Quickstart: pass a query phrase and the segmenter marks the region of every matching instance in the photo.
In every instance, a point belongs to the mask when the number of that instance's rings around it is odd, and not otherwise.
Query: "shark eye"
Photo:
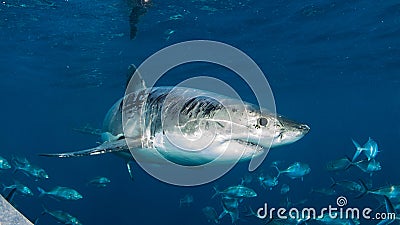
[[[259,126],[266,126],[268,124],[268,120],[266,118],[262,117],[258,119],[257,122]]]

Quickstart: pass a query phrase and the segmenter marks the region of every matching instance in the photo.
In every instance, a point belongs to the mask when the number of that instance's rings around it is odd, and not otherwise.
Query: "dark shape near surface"
[[[151,6],[151,0],[130,0],[129,2],[132,6],[131,12],[129,17],[130,31],[130,39],[132,40],[136,37],[137,29],[137,25],[141,16],[145,14],[147,11],[147,7]]]

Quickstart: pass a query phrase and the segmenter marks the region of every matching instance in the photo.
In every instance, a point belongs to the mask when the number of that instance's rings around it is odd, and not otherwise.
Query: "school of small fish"
[[[214,186],[214,194],[210,196],[211,201],[217,201],[219,206],[213,206],[209,205],[202,208],[202,213],[209,223],[218,224],[228,219],[223,218],[228,217],[233,225],[241,222],[239,221],[259,220],[264,224],[312,224],[343,225],[361,224],[358,219],[333,219],[326,214],[316,218],[294,218],[281,219],[275,218],[265,221],[254,210],[257,206],[251,205],[249,199],[261,197],[257,194],[256,189],[267,192],[276,189],[283,201],[282,205],[287,208],[309,204],[309,196],[293,203],[289,197],[295,188],[297,182],[306,182],[312,170],[308,164],[303,162],[295,162],[286,164],[282,161],[275,161],[268,166],[243,176],[237,184],[221,188]],[[338,196],[342,194],[350,194],[357,198],[361,198],[367,195],[376,196],[379,203],[378,208],[384,207],[388,213],[396,213],[400,208],[400,185],[389,185],[376,188],[371,188],[372,184],[360,179],[336,180],[333,175],[330,177],[331,185],[327,187],[311,187],[309,194],[316,196]],[[352,158],[347,156],[327,162],[325,169],[330,172],[337,173],[342,173],[352,167],[371,176],[382,169],[381,164],[375,159],[379,152],[378,145],[373,139],[370,139],[362,146],[354,140],[355,152]],[[32,189],[18,180],[14,180],[13,184],[3,184],[3,195],[13,195],[6,198],[11,202],[15,194],[24,197],[30,197],[35,195],[33,190],[37,190],[39,197],[43,200],[50,198],[60,201],[74,201],[84,198],[75,188],[60,186],[55,186],[45,189],[36,185],[36,189]],[[32,163],[26,158],[12,156],[10,162],[0,155],[0,172],[10,171],[14,174],[20,172],[30,178],[30,184],[40,181],[51,179],[44,169]],[[43,215],[51,215],[58,223],[78,225],[82,224],[78,219],[67,212],[59,210],[48,210],[43,205],[43,213],[36,219],[35,225]],[[97,176],[87,181],[86,185],[91,187],[104,188],[111,182],[107,177]],[[179,207],[191,207],[194,203],[194,195],[187,193],[179,199]],[[378,221],[376,225],[390,224],[399,219],[397,218]]]
[[[282,174],[291,179],[296,179],[304,181],[306,176],[312,171],[308,164],[300,162],[295,162],[282,169],[281,168],[282,161],[276,161],[271,163],[270,167],[275,169],[276,173],[265,173],[265,171],[259,171],[252,174],[246,174],[242,179],[240,184],[227,187],[221,191],[214,187],[215,193],[212,197],[220,196],[219,200],[219,207],[214,207],[210,205],[203,207],[202,212],[209,223],[219,224],[223,221],[225,216],[229,215],[232,224],[240,223],[240,221],[249,222],[248,217],[252,217],[257,220],[261,220],[263,224],[316,224],[339,225],[351,225],[360,224],[359,220],[355,218],[334,218],[326,213],[314,218],[304,218],[298,217],[294,220],[291,216],[286,219],[273,218],[268,220],[263,219],[253,209],[257,206],[253,206],[245,200],[257,197],[257,186],[253,186],[253,177],[257,180],[261,190],[270,191],[280,185],[277,193],[281,193],[283,201],[282,206],[288,209],[292,207],[310,205],[308,196],[297,202],[290,202],[289,195],[296,181],[289,184],[290,180],[286,179],[284,183],[280,184]],[[400,209],[400,185],[389,185],[377,188],[371,188],[372,184],[360,179],[337,180],[331,175],[331,185],[327,187],[311,187],[309,194],[316,197],[323,196],[332,196],[351,195],[358,199],[368,194],[376,196],[379,202],[375,210],[382,208],[386,208],[386,213],[392,213],[396,214],[396,210]],[[326,163],[326,171],[337,173],[342,173],[352,167],[358,168],[362,172],[371,176],[382,169],[381,164],[375,159],[379,152],[377,143],[370,137],[367,142],[362,146],[352,139],[352,141],[356,149],[352,159],[347,156]],[[390,224],[400,219],[397,214],[395,218],[389,218],[377,221],[375,224],[379,225]]]
[[[58,201],[69,200],[75,201],[84,198],[78,191],[73,188],[61,186],[56,186],[46,191],[41,187],[34,185],[37,181],[42,181],[50,179],[50,177],[44,169],[30,162],[27,158],[12,156],[10,162],[4,157],[0,156],[0,173],[3,171],[8,171],[12,170],[12,176],[19,172],[32,179],[28,181],[32,186],[36,186],[38,193],[38,197],[42,198],[42,199],[46,197],[54,199]],[[23,197],[31,197],[35,195],[31,188],[27,185],[15,179],[14,178],[14,183],[7,185],[2,182],[2,195],[12,204],[15,195]],[[78,219],[67,212],[60,210],[49,210],[43,206],[42,214],[35,219],[35,224],[40,224],[39,219],[44,215],[49,215],[55,219],[58,223],[72,225],[80,225],[82,224]],[[103,188],[107,186],[111,181],[105,177],[98,176],[91,179],[87,182],[88,186]]]

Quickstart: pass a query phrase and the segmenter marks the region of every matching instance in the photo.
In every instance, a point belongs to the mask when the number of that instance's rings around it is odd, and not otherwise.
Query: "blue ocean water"
[[[130,40],[129,25],[130,7],[128,1],[116,0],[103,1],[49,0],[3,0],[0,4],[0,70],[1,140],[0,155],[8,159],[14,155],[26,157],[33,163],[42,167],[48,172],[50,179],[38,182],[19,172],[12,174],[11,170],[0,171],[0,183],[8,185],[17,180],[29,186],[36,196],[30,197],[16,196],[13,204],[33,222],[40,214],[44,205],[50,209],[67,211],[86,224],[209,224],[201,210],[206,206],[213,206],[218,214],[223,211],[219,198],[211,199],[215,185],[221,188],[239,184],[242,177],[248,173],[246,162],[239,164],[226,175],[214,182],[196,187],[179,187],[163,183],[150,176],[137,165],[133,167],[135,180],[131,181],[123,161],[112,155],[66,159],[45,158],[37,155],[43,152],[63,152],[94,147],[99,138],[72,130],[87,124],[100,128],[106,111],[124,94],[128,64],[140,65],[147,57],[164,47],[184,41],[200,39],[220,41],[239,48],[251,57],[265,73],[274,94],[278,112],[292,119],[306,123],[312,128],[308,135],[296,143],[271,150],[260,169],[252,174],[253,182],[248,185],[258,193],[258,197],[244,200],[240,207],[240,219],[236,224],[265,224],[254,217],[246,217],[248,205],[255,209],[266,203],[277,208],[286,197],[280,194],[281,184],[288,184],[291,189],[287,195],[294,202],[304,199],[308,200],[302,207],[322,207],[335,204],[338,196],[347,196],[349,206],[356,207],[368,206],[379,211],[380,203],[372,194],[356,199],[353,194],[341,190],[331,197],[309,192],[314,188],[329,187],[332,176],[337,180],[372,181],[372,189],[391,184],[400,185],[398,141],[400,137],[400,4],[396,1],[230,1],[226,0],[154,1],[137,23],[138,32],[135,39]],[[347,155],[351,158],[355,151],[351,138],[364,144],[370,136],[378,143],[380,151],[376,159],[383,168],[371,176],[355,168],[335,173],[325,170],[326,163]],[[212,66],[195,65],[179,69],[160,81],[160,85],[173,85],[192,76],[212,75],[228,82],[249,102],[254,102],[254,97],[238,78],[232,78],[227,71]],[[271,190],[265,190],[259,185],[256,177],[261,170],[275,172],[269,166],[276,160],[283,161],[283,167],[297,161],[309,164],[312,172],[302,180],[279,177],[279,185]],[[77,201],[58,201],[48,198],[38,198],[37,185],[48,190],[56,185],[74,187],[85,197]],[[97,189],[86,185],[87,180],[100,175],[112,179],[106,188]],[[179,200],[187,194],[193,195],[194,201],[189,207],[179,207]],[[55,219],[44,215],[37,224],[56,224]],[[219,223],[231,224],[230,216],[225,216]],[[362,220],[360,224],[378,224],[372,220]]]

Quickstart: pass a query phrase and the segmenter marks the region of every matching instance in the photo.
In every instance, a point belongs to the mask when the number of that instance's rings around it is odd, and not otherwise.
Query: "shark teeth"
[[[262,147],[257,144],[251,142],[238,139],[235,139],[233,140],[241,144],[250,146],[255,147]]]

